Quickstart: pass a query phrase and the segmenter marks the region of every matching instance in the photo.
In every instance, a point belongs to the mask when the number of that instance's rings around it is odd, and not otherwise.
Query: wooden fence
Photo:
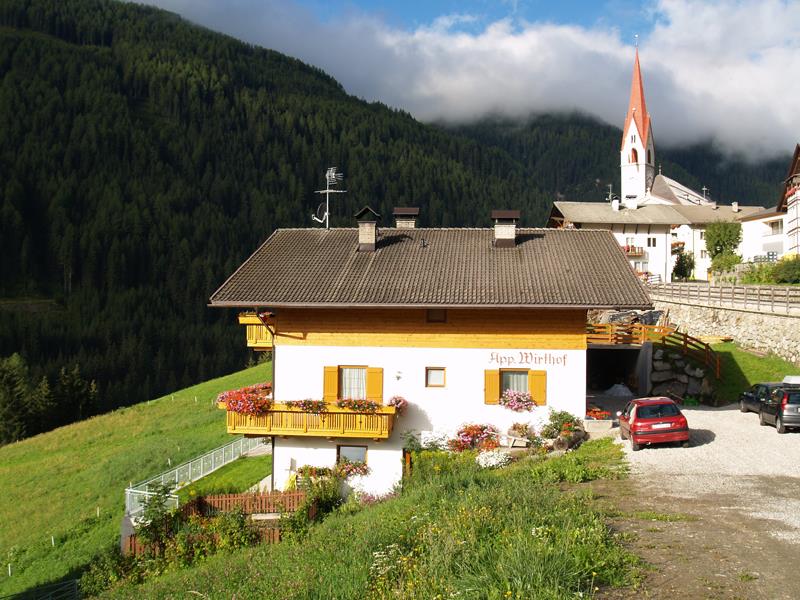
[[[276,492],[264,494],[233,494],[211,495],[196,498],[181,506],[179,510],[184,516],[195,515],[212,516],[220,512],[229,512],[235,509],[241,509],[244,514],[262,514],[288,512],[295,512],[305,500],[306,496],[305,491],[297,491],[293,492]]]
[[[212,495],[199,497],[181,506],[178,510],[184,519],[194,515],[213,516],[221,512],[229,512],[238,508],[246,515],[261,514],[270,514],[297,511],[305,501],[307,494],[303,491],[299,490],[292,492],[276,492],[264,494],[234,494]],[[273,519],[273,523],[261,524],[255,521],[254,525],[260,536],[260,543],[278,543],[281,538],[281,531]],[[144,554],[147,550],[147,546],[133,533],[122,540],[122,554],[135,556]],[[309,518],[313,519],[316,515],[316,505],[312,504],[309,508]]]
[[[718,285],[699,283],[661,283],[648,285],[648,291],[653,299],[679,303],[722,307],[768,313],[800,315],[800,287],[794,286]]]
[[[676,331],[673,327],[643,325],[638,323],[632,324],[608,323],[610,324],[587,324],[587,344],[594,345],[640,345],[647,341],[676,350],[711,369],[718,380],[721,376],[721,365],[719,357],[709,344],[682,332]]]

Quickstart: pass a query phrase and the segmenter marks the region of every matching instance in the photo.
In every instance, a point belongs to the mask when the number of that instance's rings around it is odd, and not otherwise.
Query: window
[[[647,246],[650,247],[656,247],[657,238],[655,237],[648,237],[647,240]]]
[[[783,233],[783,221],[774,221],[769,223],[770,229],[770,235],[779,235]]]
[[[648,148],[647,153],[647,160],[648,164],[652,164],[651,153],[651,152]]]
[[[626,237],[625,240],[626,238],[625,244],[628,246],[635,246],[635,237]]]
[[[703,259],[704,259],[708,258],[708,254],[707,250],[703,249],[702,249],[700,254],[700,258]]]
[[[631,143],[635,143],[636,141],[636,135],[631,135]]]
[[[546,385],[547,371],[516,369],[503,370],[485,370],[484,375],[484,400],[486,404],[498,404],[503,391],[508,389],[530,393],[531,397],[538,406],[545,406],[547,393]]]
[[[432,323],[443,323],[447,322],[447,313],[446,309],[428,309],[426,314],[426,318],[427,322]]]
[[[636,149],[635,148],[631,150],[631,154],[630,161],[632,163],[638,163],[638,153]]]
[[[501,394],[507,390],[510,390],[518,392],[528,392],[528,370],[500,370],[500,390]]]
[[[367,446],[337,445],[337,463],[347,460],[349,462],[360,462],[367,463]]]
[[[446,377],[445,368],[435,367],[426,367],[425,374],[425,383],[426,387],[445,387]]]
[[[323,399],[327,402],[334,402],[338,399],[366,399],[379,403],[383,403],[383,368],[354,365],[342,365],[338,366],[324,366],[323,391]]]
[[[705,233],[707,233],[703,230],[701,231],[700,232],[700,240],[704,240],[705,238]]]

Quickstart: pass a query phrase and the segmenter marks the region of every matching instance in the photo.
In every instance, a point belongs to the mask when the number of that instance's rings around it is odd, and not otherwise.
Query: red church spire
[[[631,120],[635,122],[643,145],[646,147],[648,139],[650,126],[650,117],[646,107],[638,53],[638,46],[636,51],[631,88],[629,106],[623,130],[622,144],[623,148],[625,144],[625,136],[627,135]]]

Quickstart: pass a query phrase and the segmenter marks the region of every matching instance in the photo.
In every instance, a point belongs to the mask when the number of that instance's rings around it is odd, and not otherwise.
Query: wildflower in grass
[[[501,468],[511,463],[512,457],[508,452],[498,449],[485,451],[480,452],[476,458],[476,461],[479,466],[483,468]]]

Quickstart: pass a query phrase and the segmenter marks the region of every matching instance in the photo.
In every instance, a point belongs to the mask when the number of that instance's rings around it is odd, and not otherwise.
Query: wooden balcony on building
[[[380,406],[375,413],[357,413],[349,409],[340,408],[330,402],[323,413],[318,414],[290,408],[284,404],[275,403],[266,414],[255,416],[242,414],[231,411],[226,412],[227,432],[233,434],[269,436],[290,436],[344,438],[364,438],[378,440],[388,439],[392,433],[396,409],[392,406]]]
[[[621,247],[625,253],[629,257],[640,257],[644,256],[645,252],[644,247],[629,245],[625,245]]]
[[[238,323],[246,326],[246,330],[247,346],[257,351],[273,350],[273,334],[264,324],[255,313],[240,313],[238,316]]]

